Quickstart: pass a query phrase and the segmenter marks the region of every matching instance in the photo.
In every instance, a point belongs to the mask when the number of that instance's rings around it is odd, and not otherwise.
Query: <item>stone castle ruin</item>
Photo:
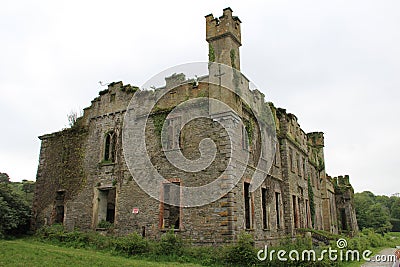
[[[259,244],[271,243],[288,236],[294,236],[306,228],[352,234],[358,231],[353,200],[353,189],[347,175],[332,178],[325,173],[324,136],[322,132],[305,133],[301,128],[296,116],[265,101],[262,93],[256,89],[250,91],[248,79],[240,73],[241,20],[233,15],[231,8],[225,8],[221,17],[206,15],[206,39],[209,45],[209,74],[192,80],[180,73],[165,77],[165,85],[155,90],[147,90],[118,82],[112,83],[95,98],[72,127],[54,133],[41,136],[41,147],[34,202],[32,223],[34,228],[60,223],[67,229],[95,230],[102,231],[104,224],[111,225],[115,234],[122,235],[136,232],[148,238],[158,239],[166,231],[173,228],[176,233],[196,244],[219,244],[232,242],[242,230],[250,232]],[[143,134],[145,142],[143,147],[133,138],[128,147],[125,138],[129,129],[124,126],[124,120],[129,113],[130,102],[133,96],[144,104],[148,98],[160,96],[155,106],[150,110]],[[187,160],[194,161],[204,156],[201,148],[204,139],[212,140],[215,157],[206,168],[194,172],[179,168],[170,162],[168,154],[181,153]],[[199,187],[212,183],[219,175],[222,179],[208,191],[226,190],[219,197],[201,205],[191,205],[187,199],[193,198],[184,187]],[[226,104],[222,107],[212,103],[200,102],[196,105],[183,107],[170,116],[172,110],[183,103],[197,98],[216,99]],[[252,182],[260,166],[268,166],[267,171],[256,187]],[[196,114],[207,110],[209,116],[190,120],[186,118],[193,110]],[[139,156],[145,149],[153,169],[148,168]],[[154,185],[151,196],[139,185],[139,181]],[[213,67],[225,66],[223,78],[215,73]],[[155,182],[154,170],[165,179],[161,183]],[[258,121],[256,112],[267,107],[269,116],[260,111]],[[271,137],[265,146],[262,141],[264,135]],[[251,105],[238,96],[239,90]],[[200,191],[198,200],[204,199]],[[273,139],[270,132],[271,127],[274,131]],[[237,169],[243,171],[239,177]]]

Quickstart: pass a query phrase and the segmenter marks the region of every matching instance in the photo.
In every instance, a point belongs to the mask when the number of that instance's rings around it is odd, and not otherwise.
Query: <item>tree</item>
[[[4,173],[0,173],[0,183],[8,183],[10,182],[10,178],[9,178],[8,174]]]
[[[389,209],[382,204],[380,203],[374,203],[369,209],[369,223],[368,227],[373,228],[376,232],[380,233],[384,233],[389,231],[392,229],[392,225],[390,222],[390,214]]]
[[[389,206],[393,206],[390,198],[385,196],[375,196],[372,192],[366,191],[364,192],[355,194],[355,205],[356,213],[358,224],[361,229],[366,228],[372,228],[379,233],[383,233],[391,230],[392,226],[390,222],[390,216],[391,214]]]
[[[30,208],[20,195],[14,192],[8,184],[4,183],[0,183],[0,236],[7,235],[20,235],[26,233],[29,228]]]
[[[396,197],[396,198],[393,203],[391,209],[391,214],[392,218],[396,219],[400,219],[400,198]]]
[[[356,214],[358,225],[361,229],[366,228],[368,228],[370,224],[369,208],[374,204],[374,197],[372,193],[367,191],[360,193],[356,193],[354,196],[355,202],[355,206]]]

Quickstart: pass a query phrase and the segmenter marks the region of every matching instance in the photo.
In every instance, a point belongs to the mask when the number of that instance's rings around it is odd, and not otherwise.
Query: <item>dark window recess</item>
[[[174,182],[172,183],[168,183],[164,184],[164,189],[163,187],[164,192],[163,215],[163,228],[168,228],[179,229],[180,227],[180,207],[178,206],[180,203],[180,182]],[[172,205],[167,203],[177,204],[176,205]],[[174,186],[172,185],[177,185],[178,187]]]
[[[262,188],[261,190],[262,196],[262,215],[263,215],[262,219],[263,225],[263,229],[268,229],[268,221],[267,204],[267,190],[266,188]]]
[[[143,238],[146,237],[146,227],[144,226],[142,226],[142,236]]]
[[[245,213],[245,227],[246,229],[250,229],[251,227],[250,210],[250,197],[249,188],[250,184],[245,182],[244,185],[244,195]]]
[[[280,194],[281,193],[275,192],[275,202],[276,214],[276,218],[277,228],[280,229],[281,227],[281,213],[280,208],[281,204],[280,199]]]
[[[62,224],[64,220],[64,205],[65,195],[65,191],[58,191],[56,194],[55,209],[56,215],[55,213],[55,218],[54,223],[60,223]]]
[[[347,227],[346,212],[344,208],[341,208],[340,210],[341,222],[341,226],[342,230],[346,231],[347,229]]]
[[[294,223],[294,227],[297,228],[299,227],[299,218],[297,208],[297,203],[296,205],[297,199],[295,195],[293,195],[292,198],[293,214]]]
[[[114,162],[115,160],[115,151],[116,137],[114,132],[108,132],[106,136],[105,142],[104,157],[104,161],[109,161]]]

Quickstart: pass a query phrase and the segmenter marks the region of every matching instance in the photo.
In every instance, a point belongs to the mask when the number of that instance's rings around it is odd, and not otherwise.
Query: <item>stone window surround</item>
[[[180,189],[180,194],[181,204],[182,202],[182,188],[183,184],[181,179],[179,178],[171,178],[169,179],[165,179],[168,181],[163,181],[160,188],[160,199],[164,199],[164,184],[171,183],[179,183],[181,188]],[[164,210],[164,205],[163,201],[160,201],[159,208],[159,230],[163,232],[169,231],[170,229],[163,228],[163,222],[164,218],[163,214]],[[180,205],[179,210],[179,229],[174,229],[174,232],[179,232],[184,230],[183,223],[183,209],[182,205]]]

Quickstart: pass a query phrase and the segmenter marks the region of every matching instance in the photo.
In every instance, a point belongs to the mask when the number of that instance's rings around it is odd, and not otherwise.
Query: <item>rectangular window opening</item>
[[[64,220],[64,214],[65,208],[64,204],[65,198],[65,191],[57,191],[56,194],[56,198],[55,209],[56,213],[54,223],[58,223],[63,224]]]
[[[181,217],[180,211],[181,211],[180,207],[181,195],[180,186],[180,182],[174,182],[170,183],[165,183],[163,186],[163,212],[162,210],[163,217],[162,228],[167,229],[176,229],[176,230],[180,229]]]
[[[249,188],[250,184],[245,182],[244,185],[244,195],[245,213],[245,228],[247,229],[251,229],[250,204],[250,195]]]
[[[114,223],[115,219],[115,208],[116,194],[116,190],[115,188],[112,188],[108,189],[99,189],[98,196],[98,223],[105,221],[110,223]]]
[[[276,192],[275,193],[275,201],[276,217],[277,229],[280,229],[281,227],[281,206],[280,193]]]
[[[262,212],[263,218],[262,216],[263,222],[263,229],[269,229],[268,222],[267,204],[267,190],[266,188],[262,188],[261,190],[262,196]]]
[[[294,221],[294,228],[298,228],[299,226],[299,219],[297,205],[297,198],[294,194],[292,197],[293,219]]]

